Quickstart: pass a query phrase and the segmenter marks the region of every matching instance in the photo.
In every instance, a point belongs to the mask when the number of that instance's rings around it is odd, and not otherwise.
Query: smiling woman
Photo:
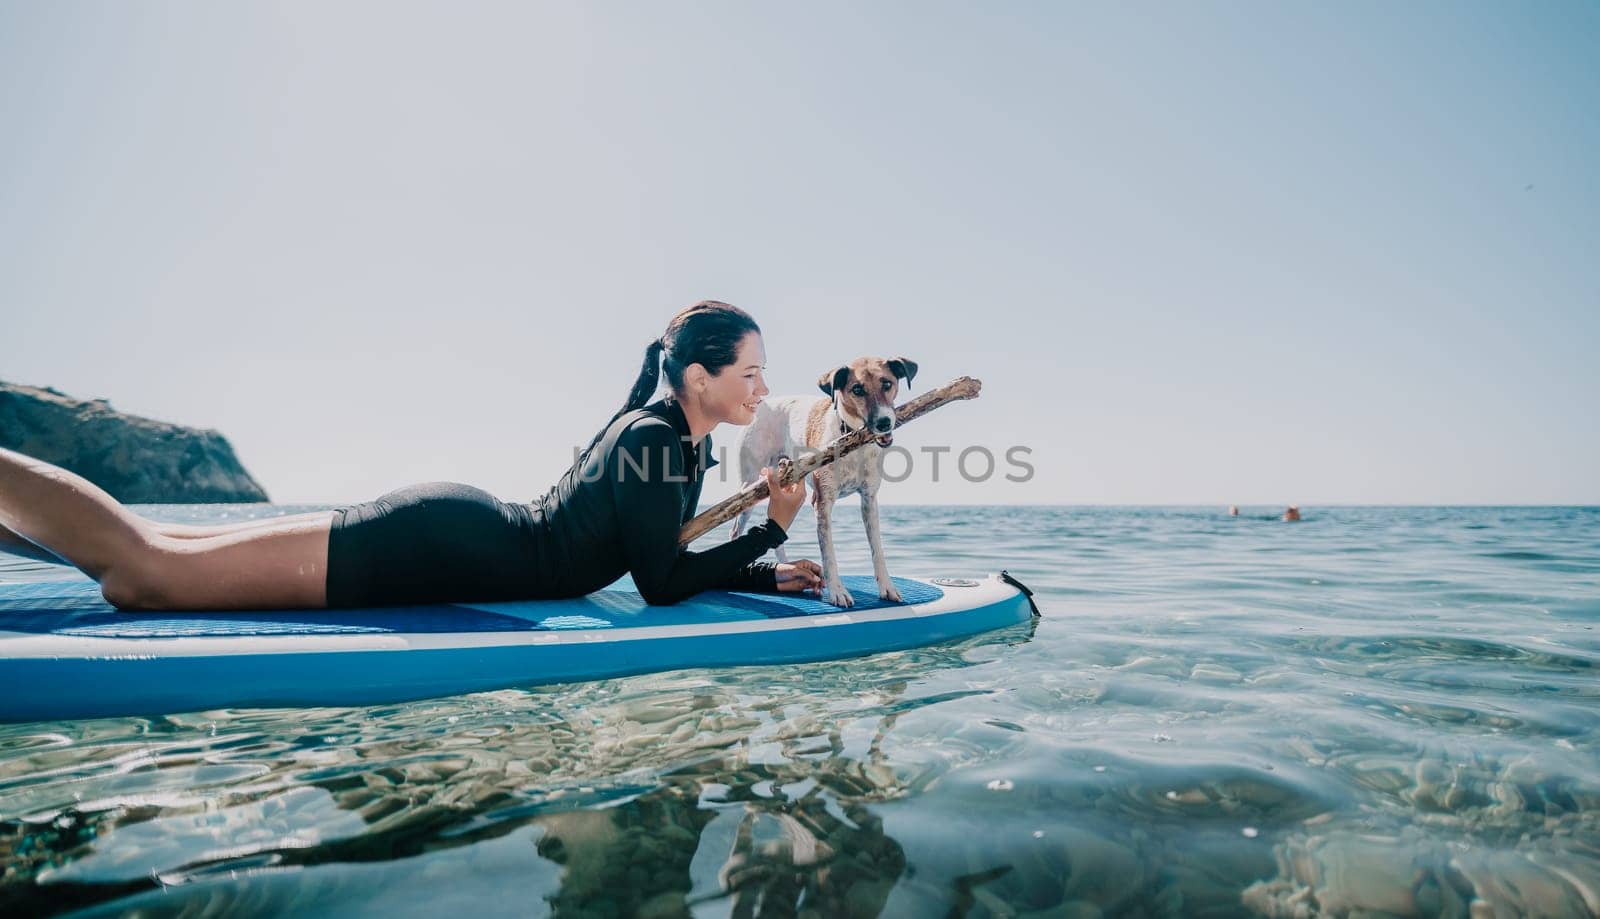
[[[202,528],[156,524],[129,511],[107,493],[73,473],[12,451],[0,450],[0,534],[68,561],[97,580],[107,601],[124,609],[246,609],[342,607],[574,597],[593,592],[629,572],[649,603],[673,603],[712,587],[796,593],[820,585],[820,568],[809,560],[773,565],[755,560],[782,541],[806,495],[803,482],[781,487],[769,469],[768,522],[716,548],[696,553],[678,546],[678,529],[695,511],[711,453],[710,431],[721,423],[748,425],[764,394],[765,352],[759,328],[750,314],[726,303],[706,300],[678,313],[653,343],[626,402],[543,499],[516,505],[465,484],[431,483],[401,489],[373,501],[266,524]],[[670,392],[652,403],[664,369]]]

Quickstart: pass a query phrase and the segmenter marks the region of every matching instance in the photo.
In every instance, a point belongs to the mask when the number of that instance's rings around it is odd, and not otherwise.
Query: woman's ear
[[[683,377],[685,385],[691,391],[702,394],[709,382],[709,375],[703,364],[697,362],[689,364],[685,369]]]

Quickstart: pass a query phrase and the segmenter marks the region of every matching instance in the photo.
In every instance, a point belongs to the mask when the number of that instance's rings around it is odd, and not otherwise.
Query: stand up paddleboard
[[[984,578],[894,579],[904,603],[881,602],[871,576],[842,578],[858,603],[845,610],[811,596],[711,591],[672,606],[647,606],[628,579],[586,597],[564,600],[277,612],[121,612],[103,602],[96,583],[86,579],[0,584],[0,721],[128,716],[235,707],[336,706],[386,703],[522,686],[580,681],[683,668],[764,665],[835,659],[922,646],[1027,622],[1034,613],[1030,591],[1004,572]]]

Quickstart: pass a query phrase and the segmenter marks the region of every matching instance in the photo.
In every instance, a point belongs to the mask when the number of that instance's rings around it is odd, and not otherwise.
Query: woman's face
[[[701,404],[708,414],[722,422],[744,426],[753,422],[757,405],[769,392],[764,380],[764,370],[766,359],[762,338],[759,333],[752,332],[745,335],[739,345],[735,362],[707,379],[708,383]]]

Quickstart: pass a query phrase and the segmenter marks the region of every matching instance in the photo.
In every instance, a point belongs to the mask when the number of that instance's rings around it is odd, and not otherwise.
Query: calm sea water
[[[837,663],[672,673],[367,708],[205,711],[139,718],[0,726],[0,913],[54,913],[555,916],[1155,916],[1310,915],[1581,916],[1600,914],[1600,509],[1574,508],[1309,508],[1302,523],[1279,523],[1265,507],[1233,520],[1214,508],[885,508],[891,569],[900,574],[980,574],[1006,567],[1037,590],[1042,621],[955,644]],[[296,508],[144,507],[162,520],[214,521]],[[869,572],[864,537],[857,525],[839,528],[845,570]],[[0,555],[0,581],[59,576],[62,571]]]

